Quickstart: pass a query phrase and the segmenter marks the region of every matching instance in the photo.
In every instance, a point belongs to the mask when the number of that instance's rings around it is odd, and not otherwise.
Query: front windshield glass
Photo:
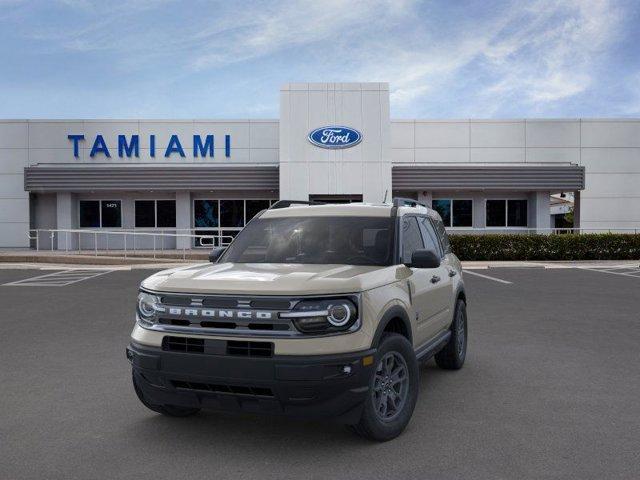
[[[391,265],[393,257],[392,252],[392,219],[381,217],[287,217],[281,218],[253,219],[239,234],[220,261],[239,263],[287,263],[310,264],[384,265]]]

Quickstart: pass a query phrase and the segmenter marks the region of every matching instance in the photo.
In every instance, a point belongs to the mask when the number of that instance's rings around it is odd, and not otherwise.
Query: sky
[[[279,86],[289,82],[389,82],[392,118],[429,118],[640,117],[640,0],[418,1],[406,0],[220,1],[116,0],[0,0],[0,118],[228,118],[279,118]]]

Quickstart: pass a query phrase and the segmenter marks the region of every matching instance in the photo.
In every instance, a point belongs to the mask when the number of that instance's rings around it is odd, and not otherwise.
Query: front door
[[[449,297],[450,281],[446,268],[442,265],[435,269],[411,268],[412,274],[407,281],[411,294],[411,299],[417,325],[417,330],[414,334],[417,347],[435,336],[441,329],[440,325],[443,316],[449,308]],[[414,216],[403,216],[401,227],[401,243],[402,247],[401,258],[403,263],[410,264],[413,252],[418,249],[429,248],[424,241],[418,223],[418,218]]]

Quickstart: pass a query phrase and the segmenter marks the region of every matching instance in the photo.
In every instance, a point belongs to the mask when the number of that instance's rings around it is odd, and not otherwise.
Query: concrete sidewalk
[[[112,251],[98,251],[97,255],[92,251],[77,252],[51,251],[38,251],[27,249],[13,249],[9,250],[0,250],[0,268],[17,268],[21,265],[34,265],[49,266],[53,265],[71,267],[82,265],[107,266],[140,266],[144,268],[169,268],[170,266],[206,262],[208,258],[209,250],[198,249],[194,250],[145,251],[127,252],[126,258],[124,252]],[[640,260],[603,260],[599,261],[466,261],[462,262],[464,269],[519,268],[542,268],[551,269],[605,267],[626,266],[636,267],[640,266]]]
[[[463,268],[468,270],[479,269],[506,268],[531,268],[554,269],[612,267],[619,267],[623,266],[636,267],[640,266],[640,260],[585,260],[581,261],[462,261]]]
[[[163,251],[143,250],[138,250],[134,252],[114,251],[98,251],[97,254],[91,250],[79,252],[49,251],[26,249],[9,249],[0,251],[0,263],[36,263],[82,265],[130,265],[154,263],[198,262],[208,261],[209,249],[187,250],[167,250]]]

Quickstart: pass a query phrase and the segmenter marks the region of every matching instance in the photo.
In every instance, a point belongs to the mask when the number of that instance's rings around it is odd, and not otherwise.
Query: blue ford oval
[[[309,141],[313,144],[319,147],[333,149],[348,148],[356,145],[361,142],[362,136],[360,132],[351,128],[343,126],[324,126],[311,131],[308,136]]]

